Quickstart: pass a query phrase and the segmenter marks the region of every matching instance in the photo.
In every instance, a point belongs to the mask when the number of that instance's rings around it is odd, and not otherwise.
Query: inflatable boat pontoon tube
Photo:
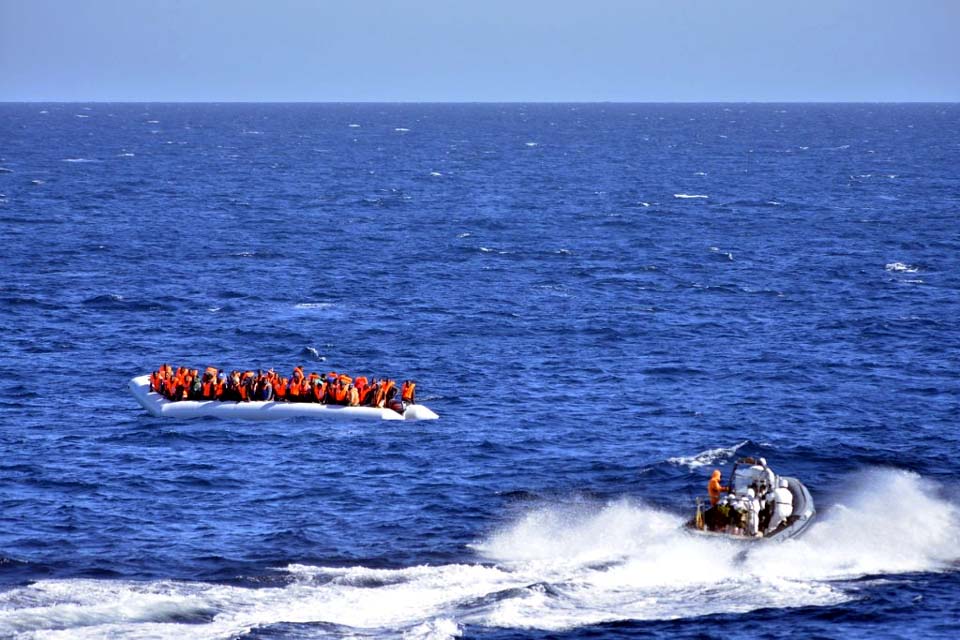
[[[386,408],[345,406],[308,403],[293,403],[266,401],[237,402],[233,401],[171,401],[159,394],[150,390],[150,375],[134,377],[129,383],[130,391],[136,399],[153,417],[189,418],[210,417],[252,420],[270,420],[297,417],[315,417],[327,419],[408,420],[432,420],[440,417],[424,405],[409,405],[403,414]]]

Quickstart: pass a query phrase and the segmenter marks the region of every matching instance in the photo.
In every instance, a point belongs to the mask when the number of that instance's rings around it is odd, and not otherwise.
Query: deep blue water
[[[960,105],[391,105],[1,104],[0,109],[0,507],[0,637],[229,638],[397,637],[552,638],[956,637],[960,616],[960,383]],[[305,419],[264,423],[150,418],[126,391],[126,382],[163,362],[228,368],[292,366],[417,378],[419,400],[442,415],[437,422],[334,423]],[[746,454],[762,454],[776,470],[805,480],[819,508],[817,522],[803,539],[749,550],[677,531],[712,470]]]

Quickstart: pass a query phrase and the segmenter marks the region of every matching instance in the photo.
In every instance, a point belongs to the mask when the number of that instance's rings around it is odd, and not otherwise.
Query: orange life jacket
[[[388,380],[383,384],[381,385],[378,391],[375,404],[379,407],[383,407],[386,401],[388,393],[391,389],[395,387],[395,382],[392,380]]]
[[[312,389],[314,400],[319,403],[323,402],[325,398],[326,388],[326,383],[322,383],[313,386]]]
[[[289,383],[288,394],[292,398],[299,398],[301,391],[301,387],[300,378],[294,376]]]
[[[405,381],[401,388],[401,398],[403,402],[412,403],[414,398],[414,393],[416,385],[413,381]]]
[[[202,397],[208,400],[214,398],[216,385],[212,379],[208,381],[203,383],[202,386]]]
[[[278,399],[283,399],[287,396],[286,380],[280,379],[278,376],[273,383],[275,397]]]

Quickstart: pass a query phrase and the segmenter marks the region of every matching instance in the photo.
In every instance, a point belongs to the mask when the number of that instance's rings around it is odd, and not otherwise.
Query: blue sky
[[[871,1],[861,0],[592,0],[583,2],[504,0],[315,1],[297,0],[0,0],[0,101],[826,101],[960,101],[960,0]]]

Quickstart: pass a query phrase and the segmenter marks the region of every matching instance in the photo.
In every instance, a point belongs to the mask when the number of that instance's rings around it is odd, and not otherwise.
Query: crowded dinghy
[[[816,512],[812,498],[806,487],[797,478],[778,475],[768,467],[765,459],[748,457],[739,460],[734,464],[728,485],[724,486],[721,471],[715,469],[708,483],[709,507],[705,509],[702,501],[698,497],[696,515],[685,524],[687,528],[698,534],[748,541],[772,540],[781,541],[801,535],[809,526]]]
[[[171,366],[165,364],[151,374],[133,378],[129,384],[130,390],[139,403],[153,416],[182,418],[213,417],[259,420],[280,419],[301,416],[348,419],[415,420],[437,419],[439,415],[415,401],[416,383],[406,379],[399,387],[394,380],[350,376],[333,372],[322,375],[315,372],[308,375],[298,366],[288,378],[271,370],[221,372],[208,366],[202,375],[198,369]]]

